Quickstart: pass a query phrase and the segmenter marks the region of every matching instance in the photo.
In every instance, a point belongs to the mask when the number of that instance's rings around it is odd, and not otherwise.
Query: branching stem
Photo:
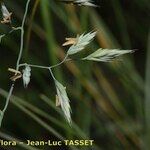
[[[3,38],[7,35],[10,34],[15,31],[20,30],[21,30],[21,27],[13,27],[8,33],[0,35],[0,44],[2,39]]]
[[[19,64],[19,67],[22,67],[27,65],[34,68],[47,69],[51,69],[57,67],[61,65],[65,62],[68,61],[67,57],[68,59],[68,54],[67,53],[63,60],[59,63],[55,65],[51,66],[44,66],[40,65],[26,64],[28,63]]]
[[[14,28],[6,34],[0,35],[0,41],[1,43],[1,39],[7,35],[8,34],[12,33],[12,32],[17,30],[21,30],[21,34],[20,41],[21,39],[20,43],[20,47],[18,57],[16,64],[16,70],[18,71],[20,67],[28,65],[28,66],[38,68],[44,69],[48,69],[49,70],[51,75],[54,80],[56,80],[56,78],[55,78],[51,69],[59,66],[65,62],[66,60],[67,62],[68,54],[66,54],[65,58],[59,63],[55,65],[51,66],[42,66],[30,64],[24,63],[25,64],[20,64],[20,59],[21,61],[24,45],[24,28],[25,22],[27,15],[29,7],[30,0],[27,0],[25,11],[22,22],[21,27]],[[2,111],[0,111],[1,118],[0,123],[0,128],[1,126],[1,122],[2,124],[3,117],[5,113],[5,112],[7,109],[10,99],[11,96],[15,85],[15,82],[13,82],[9,90],[8,96],[7,96],[5,105]]]
[[[12,29],[9,33],[11,33],[16,30],[20,29],[21,31],[21,41],[19,53],[16,65],[16,70],[19,70],[19,65],[22,55],[24,43],[24,27],[26,18],[28,11],[30,0],[27,0],[25,11],[23,18],[21,27]],[[7,109],[10,99],[11,96],[14,88],[15,83],[16,82],[12,83],[11,87],[10,87],[8,95],[6,99],[6,102],[4,108],[1,112],[1,113],[0,128],[1,126],[1,122],[2,124],[3,117],[5,113],[5,112]],[[1,36],[3,37],[6,35]]]

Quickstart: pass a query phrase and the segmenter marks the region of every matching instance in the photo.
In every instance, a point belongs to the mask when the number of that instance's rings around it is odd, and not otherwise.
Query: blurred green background
[[[103,63],[72,61],[68,62],[54,70],[55,75],[60,82],[67,87],[68,94],[71,101],[73,125],[72,128],[68,125],[63,116],[60,108],[55,108],[55,87],[52,78],[47,70],[32,69],[32,78],[28,88],[24,89],[21,79],[17,81],[10,104],[4,118],[0,134],[1,139],[13,140],[13,139],[25,141],[26,139],[39,140],[45,140],[50,139],[54,140],[63,139],[93,139],[95,144],[93,147],[62,147],[61,150],[70,149],[74,149],[97,150],[101,149],[108,150],[121,150],[125,149],[129,150],[146,149],[150,149],[150,82],[150,9],[149,0],[128,0],[124,1],[118,0],[96,0],[101,8],[81,7],[65,5],[55,0],[33,0],[31,2],[25,29],[25,37],[23,58],[21,62],[25,62],[42,65],[53,65],[62,60],[67,49],[61,46],[66,37],[74,37],[78,34],[96,29],[98,33],[94,41],[88,47],[85,51],[73,57],[74,59],[87,55],[100,47],[104,48],[137,49],[134,54],[123,56],[121,61],[116,60],[111,63]],[[3,38],[0,48],[0,107],[3,108],[8,90],[11,84],[10,78],[11,74],[7,71],[8,67],[14,68],[19,49],[20,33],[21,32],[17,31]],[[19,26],[23,16],[26,0],[15,0],[11,1],[5,0],[6,7],[13,12],[13,26]],[[14,147],[1,147],[0,149],[42,149],[46,150],[53,149],[60,150],[60,148],[54,147],[29,147],[25,145]],[[10,30],[9,26],[0,24],[0,34],[6,33]]]

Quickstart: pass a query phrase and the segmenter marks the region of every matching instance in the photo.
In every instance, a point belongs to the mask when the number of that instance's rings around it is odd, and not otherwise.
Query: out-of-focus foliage
[[[22,85],[22,81],[17,81],[11,102],[5,116],[0,136],[5,139],[11,139],[14,137],[19,140],[34,139],[32,140],[63,139],[86,139],[90,138],[95,140],[95,145],[91,150],[102,149],[140,149],[149,148],[150,132],[150,126],[149,111],[150,103],[149,88],[150,74],[149,51],[150,35],[149,30],[150,24],[149,17],[150,6],[148,0],[136,0],[130,1],[108,0],[98,1],[100,8],[83,7],[79,7],[67,5],[54,0],[32,0],[26,24],[25,33],[25,44],[22,62],[26,62],[34,64],[49,65],[53,65],[63,58],[67,48],[62,47],[66,37],[72,37],[75,35],[94,30],[98,31],[96,38],[92,45],[87,47],[85,51],[70,57],[75,59],[89,54],[94,50],[100,47],[104,48],[119,49],[137,49],[137,51],[129,56],[122,57],[122,60],[116,61],[109,63],[84,62],[80,61],[69,61],[59,68],[54,70],[54,72],[58,79],[67,86],[68,91],[68,95],[71,100],[70,104],[73,110],[72,118],[74,127],[70,128],[63,116],[61,110],[55,107],[55,90],[53,81],[48,72],[43,70],[33,69],[30,83],[27,90]],[[0,47],[0,107],[3,107],[11,81],[9,79],[9,75],[7,68],[14,67],[17,57],[20,39],[19,30],[2,39]],[[24,8],[26,1],[18,0],[9,1],[5,0],[5,3],[13,14],[12,20],[13,26],[17,27],[20,23],[24,12]],[[0,33],[6,33],[11,29],[7,26],[0,24]],[[33,149],[27,146],[20,148]],[[45,150],[50,148],[45,146]],[[91,149],[86,146],[86,150]],[[16,149],[20,150],[19,145]],[[74,149],[75,147],[70,147],[70,149]],[[78,149],[82,147],[76,147]]]

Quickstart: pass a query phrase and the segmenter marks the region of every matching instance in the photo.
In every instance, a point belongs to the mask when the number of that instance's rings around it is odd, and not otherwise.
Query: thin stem
[[[14,87],[14,82],[11,86],[9,93],[7,97],[5,106],[3,110],[3,112],[5,112],[7,108],[9,101],[10,98],[12,94]]]
[[[13,83],[10,88],[9,91],[6,101],[5,105],[1,113],[0,126],[1,127],[2,122],[4,114],[8,106],[10,98],[12,94],[14,88],[14,84],[16,83]]]
[[[7,33],[9,34],[15,31],[20,30],[21,30],[21,27],[12,27],[14,28]]]
[[[66,54],[65,58],[59,63],[55,65],[51,66],[44,66],[40,65],[26,64],[28,63],[19,64],[19,67],[22,67],[27,65],[34,68],[47,69],[51,68],[50,69],[57,67],[61,65],[65,62],[68,61],[67,57],[68,59],[68,54]],[[71,60],[71,59],[70,58],[70,60]]]
[[[27,14],[29,6],[30,0],[28,0],[26,4],[25,12],[23,18],[21,28],[21,42],[20,49],[17,61],[16,66],[16,70],[19,70],[19,65],[21,58],[23,50],[24,42],[24,29],[25,21]]]
[[[24,63],[22,64],[20,64],[19,67],[22,67],[27,65],[34,68],[47,69],[51,68],[47,66],[36,65]]]
[[[14,84],[16,83],[13,83],[10,88],[6,101],[5,105],[1,113],[0,128],[1,126],[4,114],[8,106],[10,98],[12,94],[14,88]]]
[[[14,28],[7,33],[0,35],[0,44],[2,39],[3,38],[7,35],[12,33],[13,32],[17,30],[21,30],[21,27],[18,27]]]
[[[50,67],[49,70],[52,77],[54,80],[55,82],[56,80],[56,78],[55,78],[53,73]]]
[[[55,65],[48,67],[50,68],[54,68],[59,66],[64,63],[67,59],[68,58],[68,54],[66,54],[65,58],[59,63]]]
[[[22,55],[24,43],[24,27],[25,21],[27,14],[29,6],[30,0],[28,0],[26,4],[25,12],[23,18],[21,27],[18,29],[21,29],[21,40],[20,49],[16,65],[16,70],[19,70],[19,65]],[[10,99],[11,96],[14,88],[15,83],[16,82],[12,83],[11,87],[10,87],[8,95],[6,101],[3,111],[1,113],[0,128],[1,126],[1,125],[3,118],[5,112],[8,106]],[[11,31],[10,32],[10,33],[14,31],[13,30]],[[15,31],[15,28],[14,29]]]

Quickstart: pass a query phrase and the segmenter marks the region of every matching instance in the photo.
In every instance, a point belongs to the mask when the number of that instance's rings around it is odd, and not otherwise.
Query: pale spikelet
[[[120,56],[128,53],[132,53],[135,51],[133,50],[126,50],[112,49],[103,49],[101,48],[99,49],[93,53],[82,59],[83,60],[89,60],[103,62],[107,62],[111,61]]]
[[[93,0],[75,0],[75,1],[77,4],[82,6],[83,4],[85,6],[98,7],[98,6],[94,4]]]
[[[25,69],[23,71],[23,83],[25,88],[27,88],[28,85],[30,81],[31,71],[31,70],[30,66],[26,65]]]
[[[77,36],[76,41],[76,43],[72,45],[69,49],[67,53],[69,54],[67,55],[72,55],[76,53],[81,51],[82,50],[92,41],[96,34],[96,32],[88,32],[90,33],[79,35],[81,36]]]
[[[11,17],[12,13],[10,13],[3,2],[1,4],[1,9],[3,17],[3,20],[0,22],[5,24],[6,23],[10,23],[11,21]]]
[[[9,12],[4,3],[1,3],[1,9],[3,17],[8,17],[10,13]]]
[[[70,125],[72,121],[71,120],[71,108],[69,103],[70,101],[67,95],[66,91],[66,87],[65,87],[60,83],[56,80],[55,79],[55,83],[57,92],[57,102],[58,100],[60,104],[63,112],[64,112],[64,115],[66,119],[69,123]]]
[[[72,4],[81,6],[85,6],[98,7],[98,6],[94,4],[93,0],[60,0],[60,1],[65,3],[68,4]]]

